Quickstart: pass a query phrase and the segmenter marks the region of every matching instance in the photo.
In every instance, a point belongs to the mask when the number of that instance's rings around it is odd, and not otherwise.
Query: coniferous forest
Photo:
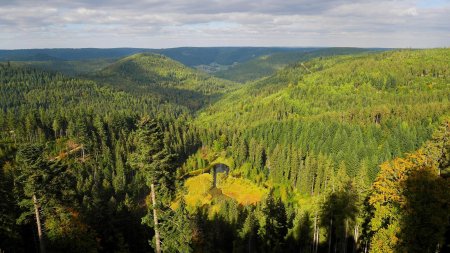
[[[250,252],[337,252],[341,253],[372,252],[450,252],[450,49],[419,49],[297,48],[176,48],[161,50],[139,49],[85,49],[1,50],[0,56],[0,252]]]

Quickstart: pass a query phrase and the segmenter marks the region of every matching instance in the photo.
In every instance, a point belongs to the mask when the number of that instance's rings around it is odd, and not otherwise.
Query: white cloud
[[[235,0],[201,0],[197,1],[179,0],[138,0],[134,1],[104,0],[97,1],[89,0],[13,0],[0,3],[0,48],[69,47],[116,47],[120,46],[137,47],[214,46],[335,46],[388,47],[425,47],[450,46],[450,4],[425,7],[414,0],[315,0],[263,0],[257,1]]]
[[[418,12],[416,8],[414,7],[410,8],[409,8],[399,12],[399,15],[402,16],[417,16],[418,14]]]

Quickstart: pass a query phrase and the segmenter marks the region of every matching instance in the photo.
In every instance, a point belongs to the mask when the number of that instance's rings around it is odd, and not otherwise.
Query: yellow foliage
[[[223,194],[234,199],[239,203],[243,205],[247,205],[254,204],[261,201],[262,197],[266,194],[266,189],[265,189],[254,184],[249,180],[241,178],[228,177],[222,184],[221,187]]]
[[[423,150],[419,150],[414,153],[408,155],[404,158],[397,158],[391,161],[383,163],[380,167],[380,171],[373,185],[373,192],[370,197],[369,202],[375,209],[374,215],[371,221],[371,230],[375,232],[371,244],[371,248],[373,252],[395,252],[400,241],[398,237],[400,232],[400,227],[399,223],[403,211],[404,213],[408,202],[405,192],[409,178],[418,172],[423,173],[426,171],[431,173],[437,175],[437,169],[434,161],[424,154]]]
[[[184,196],[186,203],[189,207],[196,207],[211,203],[212,197],[209,192],[211,188],[212,184],[212,175],[205,173],[200,175],[187,179],[185,183],[186,188],[188,193]]]
[[[221,181],[217,188],[212,188],[212,174],[205,173],[200,175],[192,177],[186,180],[185,185],[187,192],[184,196],[187,205],[190,210],[193,210],[197,207],[205,205],[211,205],[213,198],[214,199],[227,198],[231,198],[237,201],[239,204],[246,205],[254,204],[260,201],[266,193],[267,190],[254,184],[249,180],[240,178],[236,178],[229,176]],[[211,214],[217,213],[220,209],[220,204],[216,204],[211,206],[210,213]],[[176,206],[175,202],[173,205]]]
[[[373,185],[374,192],[368,202],[373,205],[376,203],[397,203],[403,205],[405,200],[402,197],[402,191],[404,188],[404,184],[412,172],[419,170],[430,169],[434,169],[434,164],[423,154],[422,150],[418,150],[416,153],[410,154],[405,158],[397,158],[392,161],[386,162],[380,165],[380,171]]]

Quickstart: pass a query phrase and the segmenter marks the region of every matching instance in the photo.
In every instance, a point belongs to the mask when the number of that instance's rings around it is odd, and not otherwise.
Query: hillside
[[[84,75],[91,74],[101,70],[102,69],[113,63],[118,60],[115,58],[97,58],[93,59],[74,61],[52,60],[21,61],[10,61],[10,64],[18,66],[22,66],[30,68],[33,68],[44,71],[49,71],[62,73],[62,74],[74,77]]]
[[[105,115],[111,112],[115,112],[121,114],[127,114],[131,117],[136,114],[145,112],[151,114],[155,114],[158,112],[161,116],[168,113],[173,117],[179,116],[187,111],[185,107],[169,103],[161,104],[156,101],[150,96],[143,96],[137,97],[122,91],[118,91],[102,86],[91,80],[68,77],[59,73],[48,72],[14,64],[0,64],[0,104],[1,112],[3,116],[0,125],[4,128],[2,134],[5,134],[8,127],[12,128],[15,123],[20,122],[25,119],[19,117],[28,117],[33,123],[29,124],[37,124],[36,118],[39,110],[45,110],[54,117],[60,116],[70,118],[70,115],[77,114],[81,111],[97,114]],[[42,126],[52,123],[42,121],[38,123]],[[19,114],[15,118],[11,118],[13,114]],[[20,129],[20,131],[25,131],[28,129]],[[19,113],[19,111],[26,112],[28,113]],[[42,111],[40,116],[43,116]]]
[[[235,83],[213,77],[190,68],[165,56],[147,53],[141,53],[124,58],[108,66],[95,74],[87,76],[92,78],[103,84],[108,85],[117,89],[126,91],[138,96],[153,96],[163,101],[178,103],[193,109],[197,109],[215,97],[238,86]]]
[[[122,58],[141,53],[151,53],[164,55],[187,66],[199,69],[224,79],[243,82],[271,75],[277,70],[289,64],[301,61],[305,61],[315,57],[357,53],[373,51],[379,51],[380,49],[334,48],[292,48],[270,47],[213,47],[209,48],[195,47],[181,47],[179,48],[156,49],[134,48],[121,48],[103,49],[91,48],[69,49],[33,49],[11,50],[0,50],[0,61],[8,61],[50,71],[57,71],[71,76],[82,75],[95,72]]]
[[[193,129],[186,124],[190,116],[186,107],[171,103],[162,103],[151,96],[142,95],[138,97],[129,93],[102,86],[91,80],[68,77],[58,73],[48,72],[11,64],[0,64],[0,211],[1,215],[0,242],[2,249],[21,249],[25,252],[34,252],[36,248],[33,243],[27,244],[22,241],[34,240],[33,234],[20,234],[19,227],[35,229],[28,213],[33,202],[27,202],[24,207],[13,204],[16,200],[28,200],[30,191],[39,191],[38,200],[42,204],[41,214],[45,219],[42,224],[46,230],[46,246],[50,249],[72,248],[74,252],[87,252],[97,250],[111,251],[118,245],[114,238],[119,235],[123,239],[119,244],[126,245],[132,252],[147,252],[151,250],[148,243],[149,237],[141,225],[142,208],[137,205],[135,211],[128,208],[123,203],[143,203],[146,191],[144,178],[139,171],[134,171],[127,162],[130,144],[134,143],[132,133],[136,130],[138,119],[144,115],[151,117],[161,135],[170,136],[160,141],[161,145],[170,147],[170,151],[177,154],[177,158],[171,160],[175,165],[198,146]],[[13,185],[14,173],[19,173],[27,178]],[[108,212],[104,207],[108,201],[122,203],[117,205],[113,204]],[[113,232],[107,227],[115,227],[121,230],[126,227],[129,232]],[[17,213],[28,212],[21,217],[21,223],[16,225]],[[21,192],[15,193],[12,187]],[[35,163],[28,159],[36,159]]]
[[[274,74],[278,70],[283,68],[290,64],[307,61],[317,57],[329,57],[339,55],[363,53],[381,51],[381,49],[344,48],[324,48],[320,49],[312,49],[301,51],[293,51],[274,52],[270,54],[263,55],[245,62],[233,64],[233,65],[225,68],[225,69],[212,72],[213,75],[222,78],[239,82],[244,82],[254,80]]]
[[[450,113],[449,90],[450,49],[437,49],[435,50],[404,50],[357,56],[342,56],[323,59],[316,59],[280,70],[275,75],[255,82],[225,96],[215,104],[202,111],[196,121],[198,127],[227,133],[227,139],[234,151],[243,145],[250,146],[260,145],[270,163],[281,163],[285,169],[291,162],[293,151],[316,156],[320,154],[329,157],[337,168],[342,161],[349,175],[356,176],[362,168],[368,169],[370,178],[374,178],[378,170],[377,165],[386,160],[418,148],[430,135],[434,125],[439,121],[439,116]],[[279,176],[278,181],[290,181],[296,186],[296,179],[283,172]],[[213,138],[209,137],[206,141],[210,143]]]
[[[52,59],[52,60],[67,61],[77,61],[97,59],[104,58],[118,58],[127,56],[145,51],[141,48],[113,48],[109,49],[91,48],[53,48],[51,49],[28,49],[6,50],[0,50],[0,61],[40,61]]]
[[[279,69],[272,75],[241,84],[208,75],[165,56],[149,53],[139,53],[117,60],[96,59],[76,61],[42,61],[50,67],[87,74],[72,77],[53,71],[46,71],[31,62],[0,63],[0,247],[6,251],[35,252],[38,247],[47,247],[47,252],[150,252],[155,249],[155,234],[159,233],[163,252],[313,252],[364,252],[447,252],[449,248],[450,214],[450,49],[425,50],[398,50],[345,55],[321,56],[319,50],[299,55],[272,54],[264,64],[256,65],[256,73],[267,65]],[[283,68],[285,59],[295,60],[297,56],[304,58]],[[342,49],[341,53],[357,53],[352,49]],[[385,238],[399,238],[394,244]]]
[[[230,66],[236,63],[243,63],[262,56],[282,52],[306,52],[314,50],[314,48],[300,48],[266,47],[212,47],[208,48],[196,47],[183,47],[179,48],[172,48],[151,50],[152,52],[164,55],[191,67],[202,65],[218,64],[225,66]]]
[[[389,107],[410,105],[423,106],[434,101],[442,103],[441,108],[447,108],[448,96],[449,63],[450,49],[436,49],[434,50],[407,50],[357,56],[343,56],[321,59],[317,59],[285,68],[270,77],[254,82],[232,93],[228,94],[215,104],[200,114],[199,121],[219,122],[236,129],[251,122],[253,126],[267,121],[293,119],[301,119],[322,117],[338,119],[345,115],[345,121],[370,122],[374,119],[357,114],[350,118],[353,109],[366,110],[377,108],[385,105]],[[383,117],[389,117],[393,112],[385,108],[386,113]],[[271,110],[266,110],[270,106]]]

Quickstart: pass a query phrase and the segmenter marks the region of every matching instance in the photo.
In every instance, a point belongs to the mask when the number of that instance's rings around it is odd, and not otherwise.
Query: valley
[[[450,240],[450,48],[424,49],[235,47],[187,48],[161,49],[136,48],[0,50],[0,237],[0,248],[6,252],[35,252],[44,242],[47,252],[149,252],[159,247],[167,252],[448,252]]]

